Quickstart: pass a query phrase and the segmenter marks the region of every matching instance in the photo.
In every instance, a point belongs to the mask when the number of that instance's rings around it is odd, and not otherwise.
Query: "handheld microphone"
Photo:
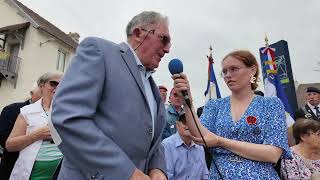
[[[172,59],[169,63],[168,67],[171,74],[179,74],[183,72],[183,65],[181,60],[177,59]],[[191,109],[191,105],[190,100],[188,94],[186,90],[181,91],[181,92],[184,97],[184,99],[189,108],[190,108],[192,117],[198,131],[203,141],[206,148],[208,148],[208,146],[205,140],[195,119],[193,111]],[[218,167],[213,158],[213,161],[212,161],[217,171],[220,178],[221,179],[223,180],[223,178]]]
[[[181,60],[177,59],[172,59],[169,63],[168,67],[170,72],[172,75],[177,74],[179,74],[183,72],[183,65]],[[188,94],[186,90],[184,90],[180,92],[182,93],[182,94],[186,103],[191,110],[191,104]]]

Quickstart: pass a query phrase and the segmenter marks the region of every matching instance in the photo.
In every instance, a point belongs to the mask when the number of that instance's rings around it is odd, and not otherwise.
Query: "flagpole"
[[[212,99],[212,93],[211,89],[212,90],[210,86],[210,72],[211,74],[210,70],[211,71],[210,69],[213,65],[213,59],[212,54],[213,48],[212,50],[212,45],[210,45],[209,50],[209,54],[205,56],[207,56],[208,64],[208,88],[210,89],[207,89],[208,93],[207,91],[208,95],[206,97],[206,102],[211,99]]]
[[[265,47],[268,47],[269,46],[268,42],[268,38],[266,32],[265,34],[265,40],[264,38],[265,42]]]

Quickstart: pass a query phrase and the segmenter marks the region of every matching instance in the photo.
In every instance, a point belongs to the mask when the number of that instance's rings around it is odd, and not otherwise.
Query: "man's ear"
[[[137,37],[139,38],[141,34],[140,28],[134,28],[132,32],[132,36]]]

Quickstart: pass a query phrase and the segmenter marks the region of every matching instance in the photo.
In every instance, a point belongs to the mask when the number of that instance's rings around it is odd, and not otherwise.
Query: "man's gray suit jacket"
[[[158,106],[155,122],[154,137],[152,140],[152,119],[140,73],[137,64],[131,51],[126,43],[117,44],[98,38],[89,37],[83,40],[77,48],[76,53],[59,86],[53,101],[52,110],[52,122],[55,128],[62,139],[62,143],[58,146],[64,155],[63,163],[59,175],[59,179],[74,179],[78,180],[87,179],[113,179],[111,180],[129,179],[136,167],[147,174],[150,169],[156,168],[166,172],[166,166],[163,147],[160,143],[163,129],[165,124],[165,109],[157,87],[151,76],[149,80]]]

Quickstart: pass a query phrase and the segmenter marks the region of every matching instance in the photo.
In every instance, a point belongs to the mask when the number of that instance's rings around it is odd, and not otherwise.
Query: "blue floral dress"
[[[283,149],[282,158],[290,158],[291,156],[288,144],[286,123],[285,118],[285,111],[282,102],[277,97],[267,97],[255,96],[251,103],[244,114],[239,121],[235,122],[232,119],[231,112],[230,97],[223,98],[209,101],[206,105],[203,113],[200,119],[202,124],[212,132],[222,137],[240,141],[245,141],[250,143],[271,145],[279,147]],[[248,179],[275,180],[279,178],[271,163],[261,162],[247,159],[237,155],[226,149],[220,147],[210,148],[214,158],[211,166],[209,178],[210,180],[221,179],[217,172],[217,167],[224,180],[225,179]]]

